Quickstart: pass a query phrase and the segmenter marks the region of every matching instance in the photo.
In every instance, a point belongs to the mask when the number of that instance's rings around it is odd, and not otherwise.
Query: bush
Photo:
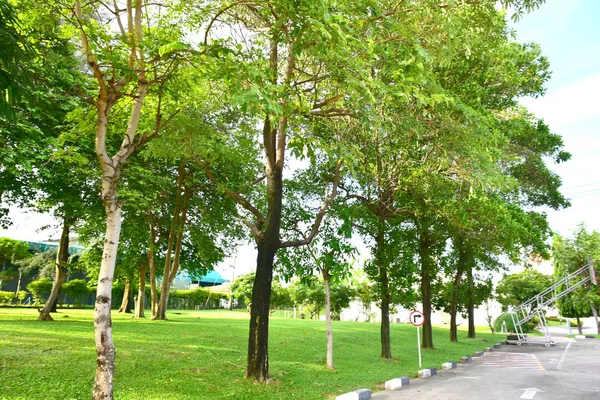
[[[10,304],[15,297],[15,293],[13,292],[4,291],[0,291],[0,304]]]
[[[499,316],[493,323],[494,330],[499,333],[501,330],[503,322],[506,322],[506,329],[510,332],[516,332],[511,316],[511,313],[504,313]],[[529,322],[521,326],[523,332],[526,333],[532,332],[535,328],[536,324],[537,323]]]
[[[227,294],[212,292],[202,288],[197,288],[190,290],[171,290],[169,296],[169,308],[180,309],[195,309],[196,305],[203,309],[208,300],[207,308],[217,308],[221,300],[227,298]]]
[[[566,325],[566,323],[564,318],[554,317],[546,317],[546,320],[549,321],[558,322]],[[570,322],[571,326],[576,327],[577,327],[577,320],[575,319],[571,319]],[[580,319],[580,323],[583,324],[583,323]]]
[[[62,291],[68,296],[72,297],[74,305],[83,305],[87,296],[90,294],[90,290],[85,280],[81,279],[75,279],[62,285]]]
[[[28,294],[27,291],[22,290],[18,292],[17,297],[21,303],[26,299]]]
[[[51,291],[52,287],[52,281],[48,278],[42,278],[42,279],[34,281],[27,285],[28,290],[32,293],[34,300],[34,304],[39,305],[45,303],[45,299],[43,295],[49,295]]]

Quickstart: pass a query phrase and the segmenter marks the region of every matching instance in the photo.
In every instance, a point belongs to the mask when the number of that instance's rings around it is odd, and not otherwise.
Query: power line
[[[600,195],[600,190],[590,193],[586,194],[584,194],[573,197],[569,197],[569,199],[574,200],[572,199],[577,199],[590,196]]]
[[[568,194],[568,196],[576,196],[589,193],[591,192],[595,192],[600,190],[600,188],[594,188],[592,189],[585,190],[583,191],[579,191],[572,193]]]
[[[598,184],[600,184],[600,181],[596,182],[594,182],[580,185],[572,186],[563,188],[563,190],[568,190],[583,187],[590,186]]]

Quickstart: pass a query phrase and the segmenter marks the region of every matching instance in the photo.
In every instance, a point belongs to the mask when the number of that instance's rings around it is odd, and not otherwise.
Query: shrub
[[[18,292],[17,297],[21,303],[26,299],[28,294],[27,291],[22,290]]]
[[[34,300],[34,304],[42,304],[46,301],[43,295],[49,295],[51,291],[52,287],[52,281],[48,278],[42,278],[42,279],[34,281],[27,285],[28,290],[32,293]]]
[[[546,320],[549,321],[560,322],[562,325],[562,323],[566,324],[565,320],[564,318],[554,317],[546,317]],[[570,322],[571,326],[576,327],[577,327],[577,320],[575,319],[571,319]],[[580,321],[581,324],[584,324],[582,323],[584,322]]]
[[[15,293],[13,292],[4,291],[0,291],[0,303],[3,304],[10,304],[15,297]]]
[[[63,292],[68,296],[72,297],[75,305],[82,305],[90,292],[89,288],[85,280],[81,279],[75,279],[63,284],[62,287]]]
[[[207,302],[209,308],[217,308],[221,300],[227,298],[227,294],[212,292],[202,288],[197,288],[190,290],[171,290],[169,296],[169,308],[189,309],[193,309],[197,306],[204,307]]]
[[[503,313],[494,321],[493,325],[495,332],[501,332],[502,323],[506,321],[506,329],[510,332],[516,332],[511,316],[511,313]],[[536,324],[532,322],[530,322],[522,325],[521,327],[523,332],[526,333],[531,332],[535,328]]]

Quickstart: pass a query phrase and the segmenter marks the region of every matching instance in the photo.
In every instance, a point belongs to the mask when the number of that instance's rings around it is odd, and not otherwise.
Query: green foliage
[[[0,291],[0,304],[11,304],[15,297],[15,293],[13,292],[4,291]]]
[[[27,297],[29,292],[22,290],[17,293],[17,297],[20,303],[22,303]]]
[[[250,310],[252,295],[252,290],[256,273],[252,272],[251,273],[238,277],[231,285],[232,296],[240,303],[246,305],[247,309]],[[283,287],[277,278],[272,281],[271,294],[270,309],[271,315],[275,310],[293,306],[293,302],[291,296],[289,288]]]
[[[553,256],[554,274],[557,280],[562,278],[584,266],[592,262],[595,268],[596,275],[600,276],[600,233],[596,231],[588,232],[584,225],[580,224],[571,238],[564,238],[559,235],[555,236],[553,242]],[[581,318],[593,316],[591,305],[592,303],[598,309],[600,306],[600,289],[597,285],[587,284],[587,286],[579,288],[558,300],[558,304],[560,315],[569,318]],[[562,290],[565,288],[560,288],[557,290]],[[576,280],[582,279],[577,277]]]
[[[83,305],[85,300],[90,293],[94,293],[95,289],[88,287],[86,280],[82,279],[74,279],[68,282],[63,283],[61,288],[62,292],[68,296],[72,297],[75,305]]]
[[[12,239],[5,237],[0,237],[0,264],[4,265],[9,264],[13,264],[17,261],[25,259],[32,255],[29,251],[29,246],[27,243],[17,240]]]
[[[52,287],[52,281],[48,278],[43,278],[32,282],[27,285],[27,289],[32,293],[34,300],[34,304],[39,305],[44,303],[45,301],[44,295],[49,295],[51,291]]]
[[[255,277],[255,273],[251,271],[251,273],[244,275],[239,276],[230,286],[233,298],[246,305],[249,312],[251,304],[252,296],[252,289],[254,282]]]
[[[506,324],[506,328],[508,332],[516,333],[516,330],[512,320],[511,313],[503,313],[496,318],[493,323],[494,331],[500,334],[502,327],[502,323],[505,322]],[[528,333],[533,331],[536,325],[537,324],[533,322],[529,322],[522,325],[521,328],[524,333]],[[514,319],[519,319],[516,315]]]
[[[296,306],[301,307],[309,313],[311,319],[315,318],[321,313],[325,306],[325,288],[324,283],[321,279],[311,276],[295,282],[290,288],[292,300]],[[332,283],[330,288],[331,302],[331,311],[333,319],[339,319],[342,310],[348,307],[350,303],[357,295],[357,290],[350,286],[340,283]]]
[[[198,308],[202,309],[205,308],[217,308],[222,300],[227,298],[226,294],[215,292],[210,292],[210,291],[199,287],[199,288],[188,290],[171,290],[169,297],[169,308],[192,310]]]
[[[496,288],[497,298],[498,302],[503,306],[503,310],[507,310],[509,306],[517,306],[532,298],[552,285],[553,281],[551,276],[543,274],[535,270],[527,269],[525,271],[504,276]]]

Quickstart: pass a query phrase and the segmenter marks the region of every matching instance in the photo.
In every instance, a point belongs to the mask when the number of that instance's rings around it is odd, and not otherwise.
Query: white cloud
[[[600,117],[600,72],[579,81],[563,87],[549,93],[545,96],[537,99],[529,98],[524,98],[519,101],[538,117],[543,119],[554,129],[591,118],[596,117]]]

